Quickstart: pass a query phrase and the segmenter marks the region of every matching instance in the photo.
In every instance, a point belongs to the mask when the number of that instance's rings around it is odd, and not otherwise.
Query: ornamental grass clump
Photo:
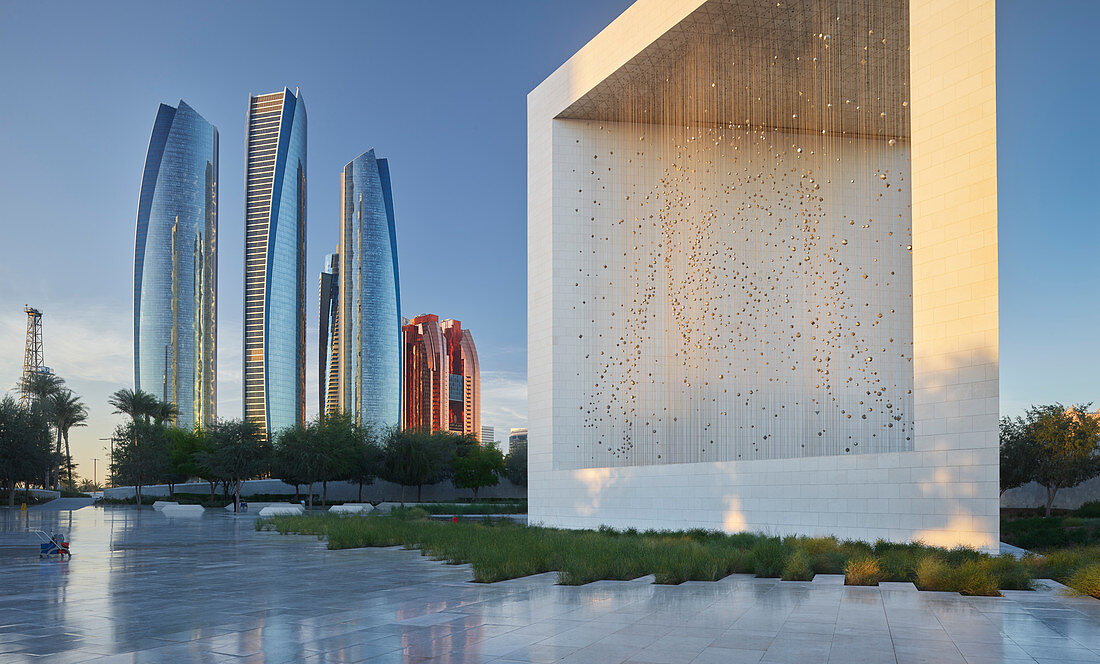
[[[882,576],[882,572],[876,559],[869,556],[862,556],[849,560],[844,570],[845,576],[845,584],[856,586],[877,586]]]
[[[814,574],[838,574],[842,573],[849,556],[839,540],[832,536],[826,537],[801,538],[796,541],[799,549],[803,550],[810,559]]]
[[[787,559],[781,578],[785,581],[812,581],[814,573],[810,556],[801,548],[795,550]]]
[[[761,539],[754,544],[751,550],[753,569],[753,573],[760,577],[781,577],[789,554],[789,550],[778,537],[767,537]]]
[[[997,580],[986,561],[965,561],[962,565],[948,571],[948,589],[965,595],[978,596],[1000,596]]]
[[[1100,562],[1079,568],[1068,580],[1066,584],[1076,593],[1089,596],[1100,599]]]
[[[1010,554],[1003,554],[997,557],[988,559],[985,564],[996,580],[996,587],[1003,590],[1032,590],[1032,577],[1028,566],[1022,561]]]
[[[917,565],[914,584],[921,590],[930,591],[948,591],[947,567],[942,559],[933,555],[927,555],[919,560]]]
[[[887,581],[904,582],[911,581],[915,578],[918,559],[913,552],[902,548],[891,548],[877,554],[877,558],[881,572],[881,581]]]

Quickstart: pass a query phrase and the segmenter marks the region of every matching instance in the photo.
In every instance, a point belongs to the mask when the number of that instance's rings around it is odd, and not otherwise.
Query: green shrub
[[[434,515],[472,515],[495,514],[527,514],[527,501],[507,501],[487,502],[487,498],[474,503],[422,503],[416,506]]]
[[[778,537],[767,537],[759,540],[754,544],[751,550],[753,566],[751,571],[760,577],[780,577],[784,569],[789,554],[789,550]]]
[[[848,561],[844,571],[846,585],[871,586],[876,586],[882,577],[882,573],[877,560],[868,556],[862,556]]]
[[[1100,518],[1100,501],[1091,501],[1083,504],[1076,510],[1073,513],[1074,516],[1085,518]]]
[[[725,557],[725,566],[727,571],[727,575],[736,573],[745,574],[749,574],[753,573],[754,560],[750,550],[739,548],[731,548],[724,553]]]
[[[395,507],[391,510],[390,515],[397,519],[406,520],[425,520],[429,518],[431,513],[427,510],[421,507]]]
[[[1100,562],[1079,568],[1067,581],[1066,585],[1070,586],[1075,592],[1084,595],[1088,595],[1100,600]]]
[[[1039,551],[1100,543],[1100,519],[1090,518],[1086,515],[1094,508],[1089,504],[1079,510],[1071,517],[1039,517],[1002,520],[1001,529],[1004,541],[1022,548]]]
[[[803,549],[796,549],[788,558],[782,574],[782,579],[786,581],[810,581],[814,578],[814,573],[810,557]]]
[[[662,584],[676,584],[691,580],[714,581],[724,576],[725,567],[712,549],[694,541],[666,542],[664,547],[667,551],[667,555],[661,555],[655,550],[651,552],[655,565],[654,573],[656,582]],[[655,543],[655,548],[659,548],[659,543]]]
[[[882,551],[877,557],[881,573],[880,580],[904,582],[913,580],[916,574],[917,560],[915,553],[903,548],[892,548]]]
[[[809,556],[814,573],[821,574],[841,574],[848,557],[838,539],[831,537],[800,538],[797,542],[797,546]]]
[[[811,555],[812,565],[815,573],[824,574],[842,574],[847,561],[847,557],[843,552],[837,551],[821,552]]]
[[[996,580],[996,588],[1010,590],[1030,590],[1032,586],[1032,576],[1027,565],[1010,554],[1004,554],[986,561],[986,565]]]

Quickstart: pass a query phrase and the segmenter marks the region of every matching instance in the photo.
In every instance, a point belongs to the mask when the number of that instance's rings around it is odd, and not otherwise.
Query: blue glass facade
[[[396,235],[389,169],[387,159],[377,159],[373,148],[346,165],[342,177],[342,209],[339,278],[340,407],[362,424],[372,424],[378,427],[397,427],[400,423],[401,373],[401,323]]]
[[[270,435],[304,420],[305,394],[306,121],[306,108],[299,93],[286,89],[282,92],[251,97],[248,124],[246,205],[244,384],[244,414]]]
[[[162,104],[158,110],[150,140],[140,191],[136,229],[134,295],[134,334],[135,386],[179,407],[178,426],[185,428],[208,424],[216,418],[216,338],[218,131],[181,99],[177,108]]]

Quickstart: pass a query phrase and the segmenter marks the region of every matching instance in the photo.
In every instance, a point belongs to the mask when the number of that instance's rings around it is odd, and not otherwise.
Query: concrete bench
[[[298,504],[285,503],[287,504],[270,504],[262,508],[259,512],[259,516],[264,517],[279,515],[299,515],[304,513],[305,508]]]
[[[174,501],[163,501],[159,500],[154,502],[153,509],[157,511],[162,511],[165,507],[170,506],[175,506],[180,504]]]
[[[334,505],[328,509],[330,513],[339,514],[366,514],[372,511],[375,508],[369,503],[346,503],[341,505]]]
[[[201,517],[205,511],[202,505],[183,505],[175,504],[165,506],[161,509],[161,513],[167,517]]]

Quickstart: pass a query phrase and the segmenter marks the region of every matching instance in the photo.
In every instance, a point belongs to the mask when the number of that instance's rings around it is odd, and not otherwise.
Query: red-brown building
[[[402,429],[443,430],[480,439],[481,424],[480,409],[480,374],[477,354],[471,332],[462,329],[460,320],[441,320],[434,314],[421,314],[403,326]]]

